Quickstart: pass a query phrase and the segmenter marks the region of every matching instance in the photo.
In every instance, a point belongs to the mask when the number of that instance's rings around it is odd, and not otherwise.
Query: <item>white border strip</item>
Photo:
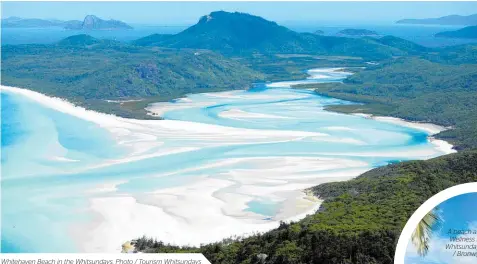
[[[212,264],[200,253],[175,253],[129,254],[102,254],[90,253],[86,254],[82,253],[73,254],[65,253],[21,253],[17,254],[0,254],[1,263],[15,264],[19,263],[32,264]]]
[[[430,211],[443,202],[453,197],[463,194],[477,192],[477,182],[472,183],[468,183],[454,186],[444,190],[440,192],[433,196],[420,206],[414,213],[407,222],[399,238],[395,253],[394,260],[394,264],[403,264],[405,259],[406,251],[408,243],[415,228],[418,224],[421,219]]]

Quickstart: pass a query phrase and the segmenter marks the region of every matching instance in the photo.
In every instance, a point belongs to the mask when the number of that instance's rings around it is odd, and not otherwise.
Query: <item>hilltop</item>
[[[333,55],[342,55],[359,56],[369,58],[387,58],[406,54],[399,50],[368,39],[356,39],[340,37],[326,36],[308,33],[298,33],[276,23],[257,16],[238,12],[232,13],[220,11],[201,17],[198,23],[175,35],[152,35],[136,40],[133,44],[144,46],[156,46],[176,48],[190,48],[207,49],[229,54],[239,54],[262,53],[266,54],[281,53],[307,53]]]
[[[454,31],[447,31],[438,33],[435,35],[436,37],[455,38],[473,39],[477,39],[477,26],[470,26]]]
[[[385,45],[398,48],[403,51],[405,51],[410,54],[420,54],[424,52],[428,52],[432,50],[431,49],[420,45],[410,41],[397,37],[388,35],[374,40],[376,41],[384,45]]]
[[[76,35],[68,37],[58,42],[58,45],[67,46],[85,46],[103,43],[104,41],[101,40],[85,34],[79,34],[81,35]]]
[[[71,23],[65,26],[66,29],[83,30],[110,30],[127,29],[131,29],[133,28],[129,25],[121,21],[110,19],[112,20],[104,20],[96,16],[92,15],[87,15],[84,19],[82,23]]]

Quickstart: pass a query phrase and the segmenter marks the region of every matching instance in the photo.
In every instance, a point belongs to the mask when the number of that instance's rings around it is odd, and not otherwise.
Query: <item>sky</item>
[[[458,264],[475,263],[475,257],[457,257],[453,256],[453,250],[446,250],[446,244],[450,243],[449,240],[450,235],[448,234],[449,230],[457,229],[462,230],[477,230],[477,211],[475,208],[477,201],[477,192],[473,192],[456,196],[440,204],[437,209],[442,219],[442,223],[438,226],[436,228],[430,242],[429,251],[426,257],[422,257],[418,256],[414,246],[411,242],[409,243],[406,254],[406,263],[425,264]],[[465,235],[464,237],[477,239],[477,235]],[[476,244],[474,243],[460,243],[464,245]]]
[[[181,25],[193,24],[202,16],[217,10],[244,12],[260,16],[273,21],[289,23],[313,21],[324,21],[337,22],[341,21],[378,22],[387,22],[392,23],[397,20],[405,18],[421,18],[438,17],[453,14],[468,15],[477,13],[477,2],[2,2],[2,18],[13,16],[28,18],[35,18],[69,20],[81,20],[87,15],[92,14],[105,19],[115,19],[134,24]]]

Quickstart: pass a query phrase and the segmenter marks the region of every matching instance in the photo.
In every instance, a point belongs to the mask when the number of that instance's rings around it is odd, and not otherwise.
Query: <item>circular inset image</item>
[[[474,190],[470,192],[463,191],[468,189],[469,184],[462,185],[462,190],[458,192],[458,186],[446,190],[431,198],[418,209],[410,219],[404,228],[398,243],[395,259],[395,263],[417,264],[464,263],[477,263],[477,189],[477,185],[473,182]],[[452,197],[449,193],[463,192]]]

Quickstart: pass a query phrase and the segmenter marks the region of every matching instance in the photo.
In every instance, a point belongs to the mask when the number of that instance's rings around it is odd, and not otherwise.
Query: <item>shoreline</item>
[[[451,129],[452,128],[441,126],[436,124],[423,122],[411,121],[406,120],[401,118],[388,116],[378,116],[371,114],[358,113],[354,113],[350,115],[352,115],[361,117],[389,123],[404,126],[411,128],[420,130],[429,133],[429,135],[427,138],[430,143],[435,145],[439,149],[446,154],[457,153],[457,150],[455,150],[453,145],[448,142],[434,137],[438,133]]]
[[[97,124],[109,130],[122,130],[117,132],[127,134],[133,131],[144,131],[143,126],[149,129],[164,129],[172,132],[184,129],[206,134],[216,129],[213,134],[222,137],[229,134],[242,138],[245,132],[247,136],[270,137],[266,130],[255,131],[246,129],[231,129],[217,125],[206,125],[194,122],[167,120],[147,120],[129,119],[86,109],[75,105],[62,98],[52,97],[30,90],[21,88],[4,86],[2,85],[0,90],[22,95],[47,107]],[[130,239],[123,239],[123,235],[128,235],[121,232],[120,237],[104,237],[108,234],[117,234],[107,230],[123,230],[133,226],[140,226],[147,229],[134,230],[129,236],[134,238],[153,233],[149,227],[155,225],[154,221],[146,225],[141,222],[134,223],[134,219],[146,219],[154,215],[161,219],[169,219],[169,225],[175,225],[176,217],[173,222],[170,215],[164,212],[163,208],[151,205],[151,201],[139,200],[131,196],[108,195],[90,200],[92,209],[101,215],[102,223],[97,223],[103,233],[99,236],[97,241],[92,243],[90,250],[97,244],[108,244],[103,247],[118,253],[121,249],[121,244]],[[290,186],[300,194],[296,196],[295,204],[290,204],[283,208],[282,216],[291,215],[282,219],[282,221],[297,221],[318,210],[322,202],[319,197],[311,196],[307,191],[310,186],[296,187]],[[240,226],[240,230],[234,230],[235,234],[240,233],[242,237],[260,232],[266,232],[279,226],[278,220],[261,225],[258,229],[256,223],[251,223],[252,226]],[[385,119],[376,121],[394,122],[398,125],[405,125],[431,133],[439,130],[438,126],[431,124],[423,124],[417,125],[411,122],[387,117],[377,117]],[[268,141],[289,141],[290,137],[323,136],[315,133],[308,132],[284,133],[288,131],[273,131],[274,134],[284,134],[280,136],[270,138]],[[314,186],[327,182],[345,181],[360,175],[363,171],[356,170],[355,172],[345,175],[339,175],[329,178],[323,178],[321,183],[313,183]],[[116,189],[116,185],[105,182],[105,186],[97,190],[103,195],[107,195]],[[448,150],[450,144],[444,141],[436,140],[434,145],[443,153]],[[308,202],[307,210],[296,208],[297,201]],[[128,220],[117,223],[118,214],[121,212],[130,213],[124,218]],[[122,204],[128,206],[133,213],[127,212]],[[229,216],[235,224],[239,224],[233,215]],[[216,239],[208,242],[214,242],[222,240]],[[165,234],[156,234],[160,238]],[[147,140],[156,141],[155,137]],[[83,244],[88,246],[91,241]],[[231,112],[236,115],[242,113]],[[302,161],[306,167],[307,162]],[[172,195],[168,193],[165,197]],[[143,153],[139,150],[139,154]],[[123,160],[127,162],[131,160]]]

